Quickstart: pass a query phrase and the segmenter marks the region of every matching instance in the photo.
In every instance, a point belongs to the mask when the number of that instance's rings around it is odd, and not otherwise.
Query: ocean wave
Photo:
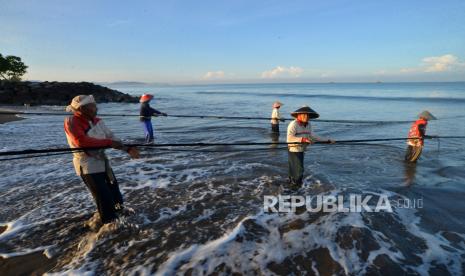
[[[420,219],[415,210],[395,209],[393,214],[385,213],[372,216],[362,213],[332,213],[270,214],[262,212],[242,219],[236,226],[223,236],[203,244],[194,244],[170,254],[167,260],[156,271],[156,275],[169,275],[177,273],[189,273],[197,275],[208,275],[214,273],[235,273],[273,275],[291,274],[296,273],[327,274],[404,273],[417,273],[424,275],[439,271],[458,275],[462,272],[461,261],[463,235],[455,233],[429,233],[419,227]],[[386,191],[380,191],[394,198],[402,196]],[[444,236],[448,235],[456,237],[455,243]],[[144,271],[147,267],[138,267],[133,271]],[[339,195],[342,191],[330,191],[334,195]],[[370,193],[375,196],[381,193]]]
[[[223,92],[209,91],[198,91],[197,94],[206,95],[221,95],[226,96],[231,95],[268,97],[277,98],[307,98],[330,99],[350,100],[377,101],[386,101],[403,102],[407,101],[422,102],[431,102],[450,103],[454,103],[461,104],[465,103],[465,98],[443,97],[400,97],[378,96],[366,96],[344,95],[315,94],[291,93],[266,93],[244,92],[227,91]]]

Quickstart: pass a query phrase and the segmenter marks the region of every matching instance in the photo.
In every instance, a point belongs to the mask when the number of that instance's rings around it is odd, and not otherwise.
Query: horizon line
[[[39,80],[21,80],[24,82],[65,82],[74,83],[85,82],[97,84],[122,84],[147,85],[174,86],[216,85],[279,85],[288,84],[292,85],[303,84],[390,84],[413,83],[465,83],[465,80],[443,81],[338,81],[316,82],[309,81],[301,82],[204,82],[206,83],[198,82],[156,82],[134,81],[61,81]]]

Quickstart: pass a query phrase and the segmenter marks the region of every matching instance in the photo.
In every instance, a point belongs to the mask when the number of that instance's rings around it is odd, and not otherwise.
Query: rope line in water
[[[124,146],[131,147],[151,148],[168,151],[201,151],[199,150],[192,150],[166,149],[166,147],[202,147],[225,146],[250,146],[265,145],[269,146],[286,145],[302,145],[307,143],[294,142],[296,143],[278,142],[267,142],[257,143],[246,142],[242,143],[189,143],[167,144],[124,144]],[[5,156],[28,155],[23,157],[16,157],[4,159],[0,159],[0,161],[4,161],[40,157],[78,152],[89,150],[107,149],[111,147],[86,147],[84,148],[63,148],[41,149],[29,149],[17,151],[12,151],[0,152],[0,156]],[[382,138],[378,139],[338,140],[335,145],[367,145],[366,142],[393,141],[416,139],[418,138]],[[200,150],[203,152],[223,152],[246,151],[251,151],[268,150],[273,148],[267,147],[269,148],[261,148],[242,150]],[[424,139],[435,139],[433,138],[450,139],[465,138],[465,136],[429,136]],[[330,144],[330,141],[318,141],[313,144]],[[276,149],[285,149],[288,147],[281,147]],[[30,154],[37,154],[31,156]]]
[[[241,143],[178,143],[156,144],[136,143],[132,143],[124,144],[124,146],[131,147],[147,147],[151,148],[164,147],[201,147],[224,146],[245,146],[268,145],[302,145],[307,143],[294,142],[292,143],[282,142],[245,142]],[[10,151],[0,152],[0,156],[20,155],[27,154],[49,153],[56,152],[68,152],[88,150],[94,150],[112,148],[108,146],[109,147],[99,147],[63,148],[39,149],[28,149],[16,151]],[[356,142],[379,141],[404,140],[409,138],[388,138],[386,139],[375,139],[353,140],[343,140],[337,142],[339,143],[352,143]],[[313,144],[327,144],[330,142],[324,141],[318,141]]]
[[[244,152],[254,152],[267,151],[274,150],[272,151],[281,150],[287,150],[289,147],[264,147],[266,148],[243,149],[218,150],[211,150],[189,149],[184,149],[162,148],[150,148],[150,150],[158,151],[171,152],[187,152],[210,153],[221,153]],[[66,155],[70,152],[60,152],[58,153],[54,153],[34,155],[29,155],[17,157],[1,159],[0,158],[0,162],[3,161],[17,160],[24,159],[53,156],[60,155]],[[341,143],[343,144],[333,144],[332,146],[340,147],[341,146],[387,146],[386,144],[366,143],[355,143],[347,144]],[[75,152],[80,152],[79,150]]]
[[[258,117],[236,116],[229,116],[207,115],[190,115],[168,114],[167,117],[184,118],[216,119],[239,120],[271,120],[271,117]],[[413,121],[387,121],[365,120],[334,120],[316,119],[311,122],[336,123],[343,123],[366,124],[405,123],[410,123]],[[32,112],[0,111],[0,115],[30,115],[53,116],[69,116],[73,113],[57,112]],[[140,114],[98,114],[99,117],[140,117]],[[289,121],[295,120],[294,118],[284,118],[280,120]],[[153,116],[156,117],[165,117],[163,116]]]
[[[263,145],[275,145],[304,144],[302,143],[268,143],[263,143],[187,143],[171,144],[173,143],[165,144],[154,144],[136,143],[124,144],[124,146],[129,147],[155,148],[172,147],[200,147],[223,146],[240,146]],[[108,149],[112,147],[82,147],[80,148],[61,148],[39,149],[30,149],[15,151],[10,151],[0,152],[0,156],[22,155],[27,154],[54,153],[59,152],[64,152],[68,153],[70,152],[91,150]]]
[[[52,153],[36,155],[31,155],[16,157],[0,159],[0,162],[3,161],[19,160],[22,159],[36,158],[41,157],[55,156],[60,155],[67,155],[70,153],[68,152],[61,152],[59,153]]]
[[[254,152],[274,150],[287,150],[289,147],[264,147],[266,148],[242,149],[218,150],[211,150],[189,149],[184,149],[162,148],[151,148],[149,149],[157,151],[174,152],[189,152],[212,153],[221,153],[244,152]],[[0,162],[3,161],[17,160],[24,159],[40,157],[44,157],[69,154],[69,152],[60,152],[58,153],[54,153],[34,155],[29,155],[18,157],[0,159]],[[353,143],[347,144],[341,143],[337,143],[332,145],[333,146],[388,146],[384,144],[368,143]],[[79,150],[75,152],[80,152]]]
[[[221,153],[244,152],[248,152],[269,151],[270,149],[275,150],[286,150],[289,148],[285,147],[278,147],[274,148],[266,147],[266,148],[245,149],[219,150],[209,150],[187,149],[183,149],[161,148],[151,148],[151,150],[169,152],[189,152],[210,153]],[[24,159],[53,156],[60,155],[66,155],[70,153],[68,152],[60,152],[58,153],[52,153],[46,154],[48,153],[37,155],[29,155],[17,157],[0,159],[0,162],[3,161],[17,160]]]

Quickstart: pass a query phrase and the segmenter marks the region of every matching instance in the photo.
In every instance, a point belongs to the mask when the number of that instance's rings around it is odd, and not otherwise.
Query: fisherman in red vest
[[[427,111],[423,111],[418,115],[419,119],[414,122],[409,130],[407,143],[408,145],[405,157],[405,160],[408,162],[415,163],[421,155],[422,149],[424,145],[424,138],[428,136],[426,136],[426,127],[429,120],[436,120],[436,117],[431,114],[431,113]]]

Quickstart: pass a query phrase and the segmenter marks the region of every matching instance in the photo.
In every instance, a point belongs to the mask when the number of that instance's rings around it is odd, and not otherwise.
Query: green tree
[[[0,55],[0,78],[4,80],[16,81],[20,81],[22,76],[25,74],[28,67],[22,62],[20,57],[14,56],[7,56],[3,57],[1,53]]]
[[[0,76],[3,80],[5,78],[4,74],[8,69],[9,66],[7,61],[2,55],[1,53],[0,55]]]

